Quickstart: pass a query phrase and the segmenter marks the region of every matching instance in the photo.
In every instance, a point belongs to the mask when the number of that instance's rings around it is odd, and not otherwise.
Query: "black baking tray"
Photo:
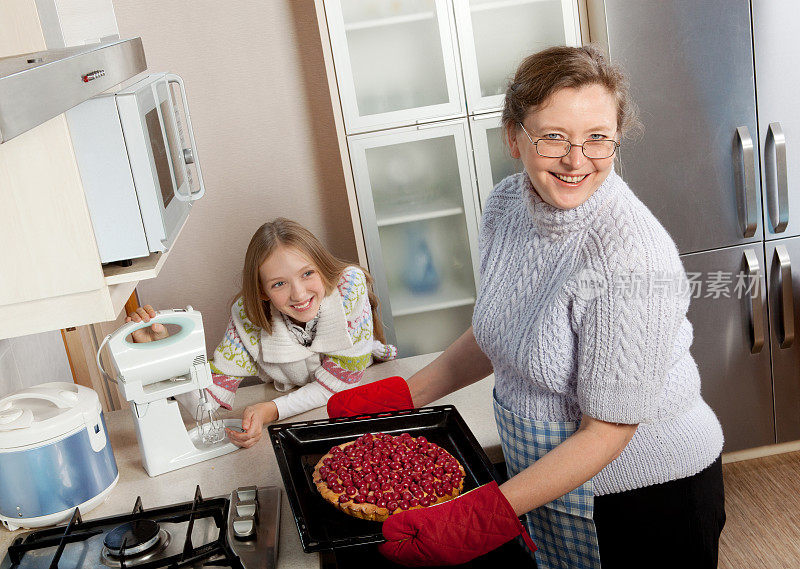
[[[344,418],[270,425],[268,430],[303,548],[307,553],[366,544],[382,543],[381,522],[362,520],[343,513],[322,498],[312,481],[313,469],[321,457],[333,446],[350,441],[366,433],[382,432],[396,435],[406,432],[415,437],[422,436],[444,448],[460,461],[466,473],[463,492],[498,479],[498,473],[454,406],[446,405]]]

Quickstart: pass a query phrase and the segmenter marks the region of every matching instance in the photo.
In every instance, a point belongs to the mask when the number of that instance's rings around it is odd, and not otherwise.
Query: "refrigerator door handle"
[[[774,122],[769,124],[765,142],[765,150],[764,154],[766,191],[770,219],[773,225],[773,233],[779,233],[785,231],[788,223],[789,214],[788,207],[788,182],[785,137],[779,122]]]
[[[779,274],[780,302],[781,308],[779,312],[780,325],[779,338],[781,349],[786,349],[792,346],[794,341],[794,318],[793,295],[793,286],[791,270],[791,262],[788,251],[784,245],[778,245],[775,250],[775,258],[777,259],[779,267]]]
[[[753,342],[751,348],[751,354],[757,354],[762,350],[765,340],[765,336],[763,318],[763,306],[760,277],[760,270],[758,261],[754,249],[746,249],[744,252],[747,271],[748,276],[752,283],[754,279],[756,284],[750,298],[751,302],[752,336]]]
[[[754,157],[754,145],[747,126],[741,126],[737,128],[737,146],[739,155],[742,165],[742,170],[741,185],[743,185],[744,200],[744,220],[742,224],[743,237],[753,237],[757,228],[757,202],[755,172]]]

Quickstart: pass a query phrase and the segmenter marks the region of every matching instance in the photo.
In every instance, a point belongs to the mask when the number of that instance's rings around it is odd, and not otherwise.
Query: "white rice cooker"
[[[82,515],[102,503],[119,480],[118,470],[108,438],[99,398],[92,389],[66,382],[50,382],[16,392],[0,399],[0,517],[0,522],[9,529],[42,527],[67,521],[78,506]]]

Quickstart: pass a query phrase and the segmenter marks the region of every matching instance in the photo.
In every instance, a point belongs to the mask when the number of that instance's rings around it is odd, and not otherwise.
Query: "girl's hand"
[[[132,333],[132,338],[135,343],[141,343],[159,340],[163,339],[169,336],[165,326],[159,323],[155,323],[149,327],[137,330]],[[146,305],[143,307],[139,307],[135,312],[131,313],[126,317],[125,322],[149,322],[151,318],[155,317],[156,313],[152,306]]]
[[[277,407],[273,401],[269,401],[246,407],[243,413],[242,424],[243,432],[237,432],[230,429],[226,429],[229,440],[236,445],[243,448],[249,448],[254,445],[260,440],[264,425],[273,422],[278,419],[278,412]]]

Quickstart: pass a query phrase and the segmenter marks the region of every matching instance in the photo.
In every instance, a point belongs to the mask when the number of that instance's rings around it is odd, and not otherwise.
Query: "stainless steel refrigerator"
[[[695,329],[692,351],[701,372],[703,396],[721,418],[728,451],[800,439],[800,349],[795,333],[800,323],[794,301],[800,288],[800,50],[796,41],[795,6],[793,0],[588,0],[592,38],[607,43],[611,60],[625,66],[646,132],[640,140],[625,142],[620,152],[620,171],[635,193],[647,204],[677,242],[685,268],[699,281],[688,315]],[[729,279],[727,297],[721,291],[724,279]],[[758,285],[736,290],[736,282]]]

